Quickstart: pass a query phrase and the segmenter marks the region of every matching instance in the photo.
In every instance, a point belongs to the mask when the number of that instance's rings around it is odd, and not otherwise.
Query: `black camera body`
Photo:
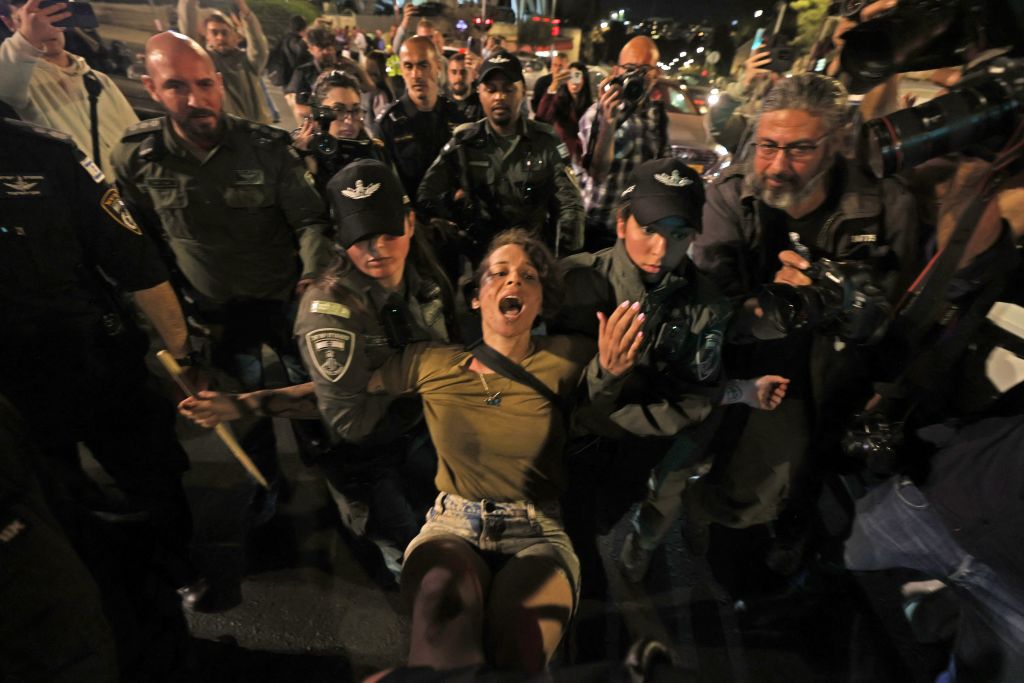
[[[799,287],[777,283],[765,285],[757,294],[758,303],[763,311],[763,318],[785,334],[803,330],[812,330],[834,333],[846,342],[862,344],[873,344],[880,340],[886,332],[892,309],[882,292],[873,282],[873,268],[864,262],[844,262],[822,258],[812,263],[804,273],[813,281],[811,285]]]
[[[634,108],[643,100],[648,88],[646,76],[649,67],[642,67],[627,71],[613,78],[604,86],[607,91],[612,85],[619,85],[621,88],[621,93],[623,100],[626,105]]]
[[[860,413],[854,417],[841,440],[841,449],[846,456],[863,461],[870,471],[880,475],[886,475],[895,471],[900,449],[905,442],[902,422],[889,420],[884,414],[877,412]]]

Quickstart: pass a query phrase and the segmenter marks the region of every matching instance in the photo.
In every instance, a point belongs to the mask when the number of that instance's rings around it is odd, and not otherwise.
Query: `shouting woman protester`
[[[643,313],[625,301],[609,316],[599,315],[598,357],[593,339],[563,336],[535,336],[531,333],[540,315],[550,317],[557,308],[561,284],[557,264],[547,247],[520,229],[498,234],[476,272],[479,291],[472,304],[481,314],[483,340],[469,349],[432,342],[411,344],[386,360],[368,379],[363,401],[352,401],[349,419],[361,421],[357,414],[393,397],[419,394],[439,462],[435,482],[440,492],[422,528],[406,549],[401,578],[402,591],[412,603],[412,636],[408,665],[447,669],[491,665],[534,673],[543,670],[561,639],[575,608],[580,565],[562,525],[558,499],[565,485],[563,462],[569,412],[588,362],[598,363],[602,373],[620,376],[629,372],[642,339]],[[208,427],[218,421],[217,401],[183,402],[182,411]],[[318,353],[318,363],[329,370],[348,360],[337,339]]]

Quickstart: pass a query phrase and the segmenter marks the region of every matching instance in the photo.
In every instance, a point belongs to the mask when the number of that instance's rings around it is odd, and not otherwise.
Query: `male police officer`
[[[198,578],[187,557],[192,519],[180,480],[189,463],[176,438],[172,408],[146,384],[148,376],[143,360],[147,341],[122,308],[110,280],[132,295],[174,356],[187,355],[187,327],[160,257],[126,210],[116,190],[107,184],[97,166],[80,152],[68,136],[28,124],[0,119],[0,307],[0,392],[12,400],[25,419],[44,459],[40,466],[67,487],[69,503],[113,514],[144,518],[164,548],[168,571],[178,587],[194,583]],[[122,493],[121,500],[97,499],[79,464],[77,443],[85,444]]]
[[[619,379],[591,368],[587,377],[592,389],[617,406],[608,419],[583,420],[590,430],[612,440],[605,443],[613,452],[612,471],[638,470],[639,456],[657,463],[648,480],[648,497],[639,510],[620,558],[627,576],[636,582],[644,578],[652,552],[677,519],[681,507],[680,494],[699,463],[718,419],[708,420],[717,405],[742,402],[755,407],[773,408],[785,392],[786,379],[772,376],[746,381],[725,380],[720,355],[733,308],[710,280],[699,273],[687,257],[687,250],[701,228],[704,195],[701,177],[680,161],[670,158],[643,163],[635,168],[617,210],[617,244],[596,254],[582,254],[565,259],[566,300],[556,328],[593,334],[595,311],[609,313],[623,301],[640,301],[646,338],[632,373]],[[626,474],[614,484],[623,486]]]
[[[428,168],[449,139],[454,128],[466,120],[452,102],[439,94],[439,56],[431,38],[415,36],[403,41],[399,56],[406,92],[377,118],[375,136],[384,142],[388,156],[393,162],[407,195],[416,203],[418,188]]]
[[[154,236],[163,231],[190,296],[195,302],[197,319],[213,331],[213,362],[250,389],[262,385],[261,344],[268,344],[283,356],[295,382],[303,378],[290,342],[288,308],[298,286],[305,286],[331,255],[323,204],[289,144],[288,133],[223,114],[221,81],[208,55],[198,44],[179,34],[167,32],[151,37],[147,43],[147,74],[143,81],[152,98],[164,106],[169,115],[131,127],[113,156],[118,181],[132,209]],[[241,441],[270,481],[278,476],[272,424],[268,419],[257,423]],[[273,495],[255,520],[273,513]],[[297,251],[303,270],[297,270]]]
[[[570,166],[568,150],[551,126],[528,119],[520,114],[525,87],[520,60],[507,52],[498,51],[482,63],[477,89],[487,118],[458,127],[453,137],[427,172],[419,189],[417,199],[422,218],[453,220],[465,238],[461,247],[474,265],[494,235],[502,230],[514,227],[524,228],[544,238],[550,246],[571,252],[582,248],[584,216],[580,191]]]

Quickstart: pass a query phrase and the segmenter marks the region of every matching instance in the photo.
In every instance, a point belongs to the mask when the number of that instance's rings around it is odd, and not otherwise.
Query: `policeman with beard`
[[[454,222],[459,231],[458,248],[475,266],[486,246],[497,232],[510,227],[526,228],[554,248],[570,253],[583,247],[584,212],[579,187],[571,168],[568,150],[552,127],[523,116],[521,109],[525,87],[521,63],[514,55],[500,50],[483,62],[476,89],[484,108],[486,119],[460,126],[427,172],[418,191],[418,204],[422,216]]]
[[[452,101],[440,95],[439,77],[441,72],[440,56],[431,39],[423,36],[415,36],[403,41],[399,54],[400,64],[406,92],[378,117],[371,134],[384,142],[387,155],[393,162],[407,195],[416,202],[418,188],[428,168],[451,136],[453,129],[466,120]]]
[[[448,87],[452,100],[463,116],[466,121],[476,121],[484,116],[483,108],[478,95],[472,86],[476,77],[475,67],[471,66],[471,59],[475,61],[476,57],[458,53],[448,59]]]
[[[892,301],[908,282],[918,265],[917,218],[914,201],[901,179],[871,179],[841,155],[845,124],[846,92],[836,80],[808,72],[780,80],[766,96],[758,113],[752,161],[733,169],[709,188],[703,219],[704,229],[693,245],[694,261],[737,305],[737,327],[755,330],[755,336],[765,337],[755,294],[762,285],[775,282],[801,287],[813,284],[804,272],[818,257],[870,265],[873,281]],[[791,378],[788,396],[775,413],[732,411],[737,422],[727,431],[738,436],[726,473],[714,487],[703,482],[687,490],[687,536],[697,551],[706,549],[708,520],[738,528],[770,522],[784,511],[781,529],[794,529],[793,538],[780,540],[768,561],[787,571],[795,568],[803,543],[808,503],[817,488],[807,482],[817,463],[805,463],[810,452],[819,462],[837,443],[836,436],[846,419],[871,393],[865,379],[866,350],[825,331],[803,330],[769,341],[761,341],[738,348],[732,368],[742,377],[770,372]]]
[[[248,390],[260,388],[263,382],[261,346],[266,343],[280,355],[293,382],[306,379],[289,333],[296,298],[333,256],[324,205],[314,187],[313,175],[303,168],[286,132],[222,113],[223,84],[208,54],[194,41],[170,31],[151,36],[146,45],[147,74],[142,81],[150,95],[166,109],[167,115],[130,127],[112,157],[118,183],[133,213],[150,236],[163,235],[179,274],[178,281],[192,307],[190,314],[211,340],[212,362]],[[272,485],[270,494],[254,496],[251,522],[265,521],[274,513],[279,476],[272,422],[263,419],[244,426],[241,442]],[[179,363],[190,364],[196,359],[182,358]]]

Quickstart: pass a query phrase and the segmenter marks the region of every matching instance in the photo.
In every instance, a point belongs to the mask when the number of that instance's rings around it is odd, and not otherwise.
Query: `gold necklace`
[[[478,373],[481,382],[486,396],[485,404],[490,406],[499,407],[502,400],[501,391],[491,392],[486,380],[483,375],[483,373]]]

